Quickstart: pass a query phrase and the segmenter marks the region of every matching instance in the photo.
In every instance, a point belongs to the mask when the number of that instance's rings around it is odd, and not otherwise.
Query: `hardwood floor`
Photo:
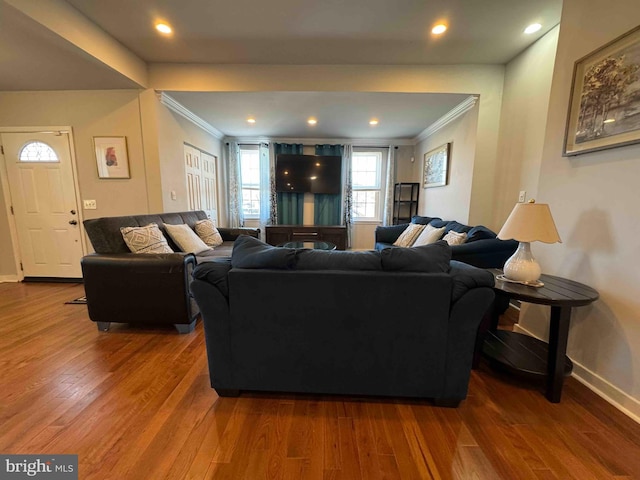
[[[81,284],[0,284],[0,453],[78,454],[80,479],[379,479],[615,479],[640,478],[640,426],[571,378],[567,379],[561,404],[550,404],[542,394],[543,385],[533,385],[482,367],[472,373],[468,398],[457,409],[437,408],[428,401],[276,394],[244,394],[238,398],[220,398],[210,389],[201,321],[193,334],[179,335],[171,328],[137,328],[113,324],[110,333],[101,333],[88,318],[86,306],[63,304],[84,294]]]

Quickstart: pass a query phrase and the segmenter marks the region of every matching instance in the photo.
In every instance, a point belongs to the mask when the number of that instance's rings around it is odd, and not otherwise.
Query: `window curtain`
[[[271,194],[272,182],[274,176],[270,159],[269,145],[265,143],[260,143],[259,148],[260,176],[260,207],[259,224],[263,238],[266,234],[265,226],[271,224],[271,210],[272,198]],[[275,182],[273,182],[273,187],[275,190]]]
[[[229,226],[233,228],[244,227],[244,216],[242,206],[242,181],[241,176],[240,153],[239,147],[237,142],[229,142],[227,150],[228,182],[228,198],[229,212]]]
[[[337,225],[341,224],[341,220],[342,194],[314,194],[314,225]],[[332,156],[343,156],[343,145],[326,145],[315,145],[315,155]]]
[[[277,225],[278,221],[277,214],[277,207],[278,203],[277,198],[275,178],[275,168],[276,158],[274,144],[270,143],[268,148],[269,162],[269,217],[268,224]]]
[[[277,192],[277,218],[278,224],[287,225],[299,225],[303,224],[304,193]],[[303,144],[294,144],[274,143],[274,160],[278,154],[303,154]]]
[[[395,179],[395,154],[397,147],[390,146],[388,150],[388,154],[386,168],[386,178],[384,194],[385,196],[383,212],[383,225],[388,226],[393,224],[393,203]]]
[[[352,244],[353,231],[352,216],[352,205],[353,201],[352,190],[352,154],[353,148],[351,144],[345,144],[343,148],[342,159],[343,196],[343,206],[342,211],[343,223],[346,227],[347,233],[347,248],[351,248]]]

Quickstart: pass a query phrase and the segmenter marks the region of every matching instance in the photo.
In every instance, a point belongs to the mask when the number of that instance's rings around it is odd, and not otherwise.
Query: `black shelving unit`
[[[418,209],[419,189],[420,183],[396,183],[394,190],[393,217],[393,224],[396,225],[410,222],[413,215],[417,215]]]

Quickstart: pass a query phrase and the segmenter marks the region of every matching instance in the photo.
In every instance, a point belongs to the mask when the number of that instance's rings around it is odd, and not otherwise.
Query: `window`
[[[257,145],[244,145],[240,147],[241,174],[242,186],[242,207],[245,218],[259,218],[260,212],[260,167],[259,150]]]
[[[53,149],[48,145],[42,142],[34,141],[26,144],[20,152],[19,158],[20,162],[59,162],[58,157]]]
[[[385,163],[382,156],[387,154],[385,149],[354,149],[352,156],[352,193],[353,197],[352,214],[354,221],[371,221],[376,222],[381,221],[382,213],[382,204],[384,200],[383,189],[383,170],[385,170]]]

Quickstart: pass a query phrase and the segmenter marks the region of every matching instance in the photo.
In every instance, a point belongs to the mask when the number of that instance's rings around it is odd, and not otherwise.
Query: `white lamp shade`
[[[561,242],[560,238],[549,208],[548,204],[526,203],[517,203],[504,225],[496,237],[503,240],[514,239],[520,242],[527,242],[540,241],[546,243],[554,243]]]

